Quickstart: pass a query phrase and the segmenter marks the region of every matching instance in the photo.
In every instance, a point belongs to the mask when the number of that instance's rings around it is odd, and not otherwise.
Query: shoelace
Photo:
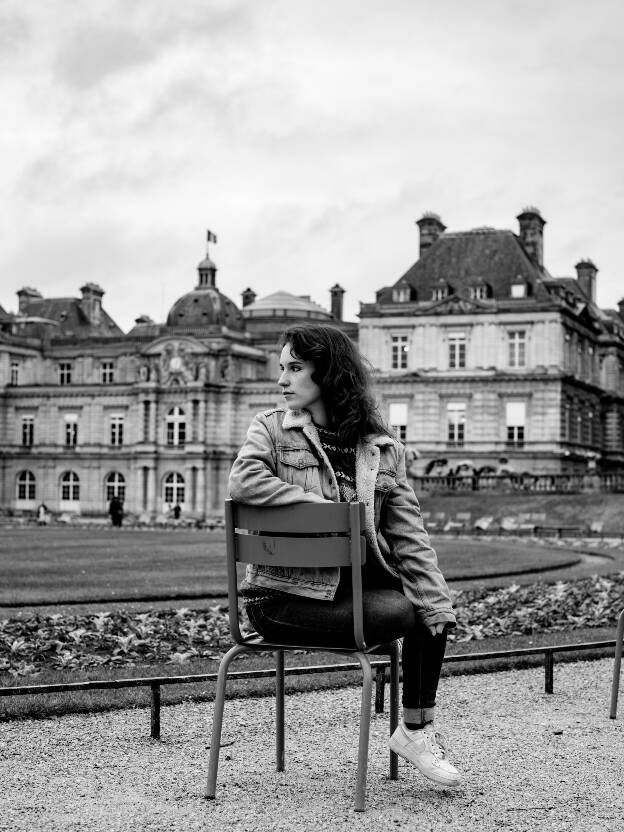
[[[446,757],[447,747],[446,740],[443,734],[438,731],[427,732],[427,735],[431,752],[436,758],[443,759]]]

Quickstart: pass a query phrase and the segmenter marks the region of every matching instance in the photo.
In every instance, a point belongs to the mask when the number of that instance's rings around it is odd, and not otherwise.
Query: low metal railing
[[[441,475],[422,475],[410,476],[410,480],[417,493],[433,492],[482,491],[498,492],[521,491],[537,493],[585,493],[589,492],[616,493],[624,491],[624,472],[577,474],[533,474],[529,473],[479,474],[473,472]]]
[[[80,691],[115,689],[138,687],[150,687],[151,738],[160,739],[161,686],[165,685],[217,681],[217,672],[179,676],[165,676],[112,680],[93,680],[81,682],[14,686],[0,688],[0,697]],[[551,695],[554,691],[554,654],[594,649],[599,650],[616,647],[616,640],[513,649],[507,650],[447,655],[444,662],[448,664],[469,661],[476,662],[495,659],[506,659],[543,654],[544,692]],[[311,674],[341,672],[361,669],[359,663],[342,663],[327,665],[316,665],[285,668],[285,675],[292,676]],[[386,671],[390,665],[389,659],[370,661],[376,675],[375,711],[381,714],[384,709]],[[275,668],[263,670],[235,671],[228,674],[228,679],[251,679],[270,678],[275,676]]]

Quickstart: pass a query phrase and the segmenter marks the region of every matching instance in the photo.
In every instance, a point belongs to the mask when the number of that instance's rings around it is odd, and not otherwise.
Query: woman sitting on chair
[[[244,504],[274,506],[303,502],[358,501],[365,503],[367,555],[363,571],[364,634],[367,644],[379,644],[403,637],[403,719],[389,741],[392,750],[414,764],[424,776],[443,786],[458,786],[462,776],[448,760],[441,735],[434,728],[434,705],[446,644],[446,631],[456,623],[447,587],[422,521],[418,501],[406,478],[404,446],[390,435],[377,413],[363,361],[351,340],[337,328],[313,325],[292,327],[283,334],[279,380],[285,404],[255,416],[230,474],[229,487],[231,498]],[[291,568],[249,566],[241,591],[251,623],[264,638],[285,643],[334,647],[353,647],[351,568]]]

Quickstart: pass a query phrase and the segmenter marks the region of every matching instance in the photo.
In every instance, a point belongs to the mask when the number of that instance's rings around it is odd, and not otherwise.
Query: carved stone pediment
[[[156,381],[164,385],[184,385],[190,382],[201,380],[205,373],[205,349],[201,343],[191,338],[174,338],[169,337],[159,339],[153,342],[144,350],[139,372],[142,381]]]
[[[426,314],[461,314],[484,311],[492,311],[492,304],[483,303],[477,300],[470,299],[456,295],[451,295],[433,303],[427,307]]]

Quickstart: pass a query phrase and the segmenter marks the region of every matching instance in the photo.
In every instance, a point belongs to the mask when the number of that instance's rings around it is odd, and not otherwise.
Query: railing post
[[[612,686],[610,710],[610,719],[616,719],[617,711],[620,676],[622,652],[622,648],[624,640],[624,610],[622,610],[619,616],[617,629],[612,682]]]
[[[155,683],[150,684],[151,692],[151,738],[156,739],[160,739],[160,685]]]
[[[549,694],[553,694],[554,686],[554,653],[551,649],[544,651],[544,663],[545,685],[545,693]]]
[[[376,671],[375,688],[376,692],[375,699],[375,713],[383,713],[384,711],[385,688],[386,680],[386,674],[385,667],[381,666],[377,666]]]

